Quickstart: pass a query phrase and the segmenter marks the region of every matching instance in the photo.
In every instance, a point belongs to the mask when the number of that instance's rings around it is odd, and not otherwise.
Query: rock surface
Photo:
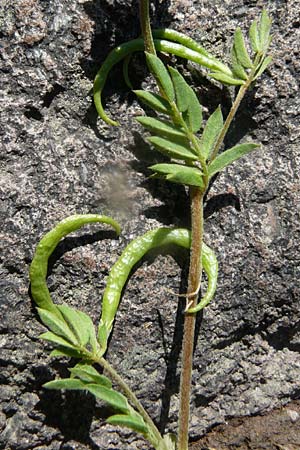
[[[120,432],[104,423],[105,409],[85,394],[44,391],[41,385],[59,375],[67,376],[67,362],[49,358],[49,347],[36,338],[43,331],[28,293],[28,269],[36,243],[56,222],[73,213],[101,212],[113,216],[122,223],[123,232],[118,241],[112,232],[93,227],[67,239],[59,249],[48,282],[53,298],[89,312],[96,323],[100,313],[101,297],[109,269],[128,241],[150,229],[162,225],[189,226],[187,196],[181,187],[147,179],[149,164],[159,160],[159,155],[146,145],[134,117],[143,111],[123,82],[120,66],[113,70],[106,88],[106,108],[122,125],[112,129],[98,120],[91,99],[92,80],[110,48],[139,34],[137,5],[127,0],[48,0],[2,0],[0,8],[1,38],[1,186],[1,322],[0,447],[8,450],[129,449],[147,449],[146,443],[128,432]],[[194,364],[191,415],[191,438],[195,440],[216,424],[224,423],[226,418],[258,414],[287,403],[300,395],[299,244],[299,102],[299,13],[296,1],[178,0],[170,2],[154,2],[153,26],[167,26],[188,33],[218,55],[227,54],[234,29],[240,25],[245,32],[266,4],[273,18],[273,64],[245,100],[227,139],[230,145],[245,137],[262,143],[264,148],[230,167],[214,182],[206,203],[206,240],[217,252],[220,265],[219,285],[216,297],[199,322]],[[123,297],[107,357],[122,373],[162,429],[176,431],[182,316],[177,310],[177,298],[165,290],[185,290],[186,256],[177,254],[176,261],[169,254],[147,261],[134,272]],[[191,67],[197,92],[207,112],[221,102],[224,112],[228,111],[229,93],[211,86],[195,68]],[[132,81],[136,87],[146,80],[140,58],[131,64]]]

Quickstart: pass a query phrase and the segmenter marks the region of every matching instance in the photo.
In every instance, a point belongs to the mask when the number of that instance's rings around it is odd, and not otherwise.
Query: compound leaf
[[[118,415],[114,415],[109,417],[106,421],[107,423],[120,426],[122,427],[126,427],[144,435],[148,434],[148,429],[146,425],[141,416],[135,415],[124,414],[120,414]]]
[[[158,84],[162,89],[168,100],[172,103],[175,99],[175,95],[172,81],[168,72],[162,61],[155,55],[145,52],[148,66],[151,72],[154,76]]]
[[[85,382],[98,384],[106,387],[110,388],[112,387],[112,383],[111,382],[106,376],[99,374],[97,370],[92,366],[88,364],[83,364],[79,363],[74,368],[68,369],[71,373],[72,377],[76,377]]]
[[[96,397],[104,401],[117,410],[124,412],[127,414],[130,410],[130,408],[126,398],[118,392],[98,384],[86,384],[86,389]]]
[[[150,91],[138,90],[137,90],[132,91],[136,94],[141,101],[149,106],[155,111],[165,114],[170,115],[172,114],[172,111],[169,102],[158,94],[149,92]]]
[[[169,181],[181,184],[192,186],[203,187],[204,185],[201,172],[198,168],[194,167],[190,167],[177,164],[157,164],[150,167],[150,169],[154,171],[159,176],[163,176]]]
[[[225,151],[219,155],[209,164],[208,169],[208,174],[210,178],[215,174],[236,160],[249,153],[259,147],[259,145],[254,143],[244,143],[246,144],[241,144],[231,148]]]
[[[170,73],[172,80],[175,92],[176,98],[176,104],[180,112],[183,112],[187,110],[189,102],[189,86],[186,82],[184,78],[179,72],[179,71],[169,66],[168,69]]]
[[[181,144],[183,143],[176,142],[155,136],[147,138],[147,139],[157,150],[171,158],[179,159],[187,161],[194,161],[198,159],[198,158],[192,151],[187,140],[185,145]]]
[[[201,154],[207,159],[209,156],[220,133],[222,129],[223,125],[223,119],[222,112],[220,106],[211,114],[211,115],[208,119],[204,128],[202,136],[200,142],[201,150]]]
[[[178,127],[174,125],[170,122],[155,118],[151,117],[142,116],[135,118],[138,122],[151,132],[159,136],[165,137],[176,138],[180,138],[186,141],[186,136]]]
[[[250,58],[246,48],[244,38],[241,29],[238,27],[235,32],[234,37],[234,49],[236,54],[237,60],[243,67],[248,68],[252,68],[253,66],[252,62]]]

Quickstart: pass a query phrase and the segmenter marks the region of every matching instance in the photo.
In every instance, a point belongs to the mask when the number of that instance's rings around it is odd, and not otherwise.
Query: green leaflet
[[[194,167],[190,167],[177,164],[157,164],[150,167],[150,169],[154,171],[159,176],[163,176],[169,181],[177,183],[191,186],[204,187],[203,179],[202,178],[202,174],[200,170]]]
[[[53,389],[58,390],[62,389],[71,390],[86,390],[86,384],[80,380],[72,378],[68,378],[64,379],[60,379],[51,381],[44,384],[43,387],[47,389]]]
[[[113,387],[111,382],[106,376],[99,374],[97,370],[92,366],[88,364],[84,364],[80,363],[73,367],[75,368],[69,369],[71,373],[72,377],[76,377],[85,382],[89,383],[98,384],[109,388]]]
[[[187,161],[196,161],[198,158],[192,151],[187,140],[186,145],[176,142],[155,136],[147,138],[147,139],[154,147],[162,153],[170,157],[170,158],[179,159]]]
[[[183,117],[189,129],[194,133],[195,133],[200,130],[202,123],[202,108],[195,93],[191,87],[187,85],[188,89],[187,90],[188,106],[187,110],[183,113]]]
[[[145,51],[147,63],[150,71],[154,76],[158,84],[161,88],[169,101],[169,102],[173,102],[175,99],[175,95],[172,81],[168,72],[162,61],[156,56]]]
[[[242,32],[240,28],[237,28],[234,35],[234,48],[238,63],[240,63],[244,68],[248,68],[249,69],[253,67],[253,65],[246,48],[244,38]]]
[[[64,346],[60,346],[56,348],[50,353],[51,358],[52,357],[64,357],[80,359],[81,359],[87,356],[80,351],[81,350],[77,350],[70,348],[68,348]]]
[[[261,51],[260,39],[259,35],[257,19],[251,25],[249,31],[249,36],[252,49],[255,53],[257,53]]]
[[[232,85],[241,85],[245,84],[245,81],[241,79],[234,78],[219,72],[211,72],[213,73],[209,73],[209,76],[225,84]]]
[[[246,144],[241,144],[231,148],[225,151],[219,155],[209,164],[208,169],[208,173],[210,178],[215,174],[236,160],[249,153],[255,149],[259,147],[259,145],[254,143],[244,143]]]
[[[99,349],[99,345],[97,341],[95,328],[91,318],[86,314],[83,312],[77,309],[77,313],[81,320],[81,325],[87,329],[89,333],[89,339],[88,341],[90,344],[94,353],[97,353]]]
[[[220,106],[211,114],[211,115],[208,119],[204,128],[203,133],[201,137],[200,143],[201,149],[201,153],[205,159],[208,159],[210,155],[216,141],[222,129],[223,125],[223,119],[222,112]]]
[[[179,72],[179,71],[169,66],[168,69],[170,73],[172,80],[175,92],[176,100],[176,104],[180,112],[184,112],[188,109],[189,101],[189,86],[186,82],[184,78]]]
[[[237,56],[235,47],[233,46],[231,54],[231,67],[233,72],[236,77],[240,79],[246,80],[249,78],[248,77],[247,73],[244,68],[239,62]]]
[[[169,71],[171,75],[175,91],[176,97],[176,104],[179,110],[179,111],[183,113],[183,117],[188,127],[193,133],[197,132],[201,128],[202,122],[202,109],[201,105],[198,100],[197,96],[191,87],[187,84],[185,80],[179,72],[171,67],[169,67]]]
[[[254,78],[255,81],[259,76],[261,76],[264,71],[265,71],[268,66],[272,61],[272,57],[271,56],[267,56],[262,62],[258,69],[256,74]]]
[[[68,341],[78,347],[79,342],[77,338],[69,327],[67,323],[60,319],[56,314],[44,309],[38,308],[37,309],[40,317],[43,323],[55,334],[62,337]]]
[[[157,94],[146,91],[140,90],[134,90],[133,92],[137,95],[140,100],[149,106],[155,111],[165,114],[170,115],[172,114],[172,111],[168,101],[159,95]]]
[[[269,46],[270,42],[270,38],[271,20],[268,15],[266,10],[264,8],[261,15],[259,31],[261,49],[264,54],[267,50]]]
[[[123,427],[126,427],[144,435],[148,434],[148,429],[146,425],[141,416],[135,415],[134,416],[129,414],[117,414],[119,415],[114,415],[109,417],[106,421],[107,423]]]
[[[57,307],[63,316],[70,329],[73,331],[76,336],[79,343],[84,347],[88,343],[90,335],[90,331],[88,327],[86,327],[86,322],[82,320],[82,316],[80,316],[76,310],[64,304],[65,305],[58,305]]]
[[[65,347],[65,348],[77,351],[76,348],[77,348],[76,344],[72,344],[63,338],[56,334],[52,332],[48,331],[40,335],[39,338],[55,344],[59,346]]]
[[[170,122],[155,118],[146,116],[136,117],[136,119],[138,122],[151,132],[159,136],[164,137],[175,138],[180,139],[186,141],[186,137],[179,127],[174,125]]]
[[[131,410],[126,398],[118,392],[103,386],[96,384],[87,384],[86,389],[96,397],[103,401],[104,401],[117,410],[119,410],[127,414]]]

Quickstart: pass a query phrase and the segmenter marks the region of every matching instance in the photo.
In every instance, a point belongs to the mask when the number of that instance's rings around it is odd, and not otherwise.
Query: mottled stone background
[[[141,128],[133,118],[143,111],[123,82],[121,66],[113,70],[105,91],[106,108],[122,125],[112,129],[98,119],[91,98],[92,80],[110,48],[140,34],[136,3],[125,0],[2,0],[0,8],[1,38],[1,232],[1,378],[0,447],[8,450],[109,449],[147,449],[147,444],[128,432],[119,433],[103,421],[108,410],[85,393],[44,391],[42,384],[58,375],[67,376],[66,361],[49,359],[50,347],[36,338],[43,331],[28,293],[28,270],[35,246],[42,235],[61,219],[73,213],[101,212],[119,219],[124,231],[119,239],[104,227],[88,228],[65,240],[56,253],[48,281],[53,298],[81,308],[97,321],[101,306],[101,296],[109,269],[127,243],[133,238],[161,224],[187,226],[189,221],[186,191],[181,187],[149,179],[148,165],[162,159],[160,155],[146,145],[141,135]],[[215,300],[200,319],[195,355],[191,417],[191,438],[196,439],[214,425],[233,417],[257,414],[287,403],[300,395],[299,243],[299,3],[295,0],[253,1],[249,0],[153,1],[153,25],[168,26],[188,33],[217,54],[228,54],[234,29],[239,26],[246,31],[253,19],[259,16],[262,7],[267,6],[273,19],[273,64],[245,100],[226,140],[229,146],[246,137],[262,143],[262,148],[233,165],[217,178],[207,196],[205,240],[216,250],[220,264],[219,286]],[[162,429],[175,431],[177,422],[180,341],[182,330],[182,314],[177,311],[178,299],[165,289],[185,289],[187,255],[178,252],[146,260],[134,273],[123,297],[108,354],[109,359],[122,373]],[[209,83],[203,71],[179,61],[188,80],[195,85],[206,115],[221,103],[225,114],[228,110],[232,92]],[[131,78],[135,88],[149,84],[142,57],[134,57],[130,67]]]

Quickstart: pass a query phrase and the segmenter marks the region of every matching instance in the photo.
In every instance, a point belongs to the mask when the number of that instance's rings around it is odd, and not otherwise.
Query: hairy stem
[[[149,0],[140,0],[139,4],[140,10],[140,21],[142,33],[145,45],[145,51],[152,54],[156,55],[156,51],[153,40],[150,22],[149,5]]]
[[[182,369],[180,387],[180,399],[179,422],[177,446],[178,450],[188,450],[189,415],[190,413],[190,398],[192,371],[195,324],[196,318],[196,314],[187,314],[185,315],[182,360]],[[196,291],[201,281],[202,268],[201,261],[201,256],[203,236],[203,193],[199,188],[191,187],[190,190],[192,227],[191,234],[191,246],[190,261],[188,281],[188,294],[192,293]],[[198,294],[188,299],[191,307],[196,306]]]

